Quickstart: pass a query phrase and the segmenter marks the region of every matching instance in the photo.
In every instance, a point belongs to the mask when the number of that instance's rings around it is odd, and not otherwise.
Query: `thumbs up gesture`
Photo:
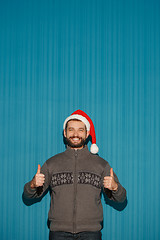
[[[37,172],[33,179],[32,180],[30,185],[32,189],[42,186],[43,186],[43,185],[45,181],[45,175],[40,173],[41,167],[38,163],[38,167]]]
[[[113,168],[111,168],[110,171],[110,176],[105,176],[103,182],[104,188],[107,188],[112,191],[116,191],[118,189],[118,185],[115,181],[114,179]]]

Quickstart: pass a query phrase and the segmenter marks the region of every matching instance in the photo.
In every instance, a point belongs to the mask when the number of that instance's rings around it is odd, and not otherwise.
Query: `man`
[[[77,110],[66,119],[64,123],[64,136],[66,141],[67,149],[63,152],[52,157],[43,164],[42,168],[38,164],[38,169],[36,174],[32,180],[25,185],[24,190],[24,198],[39,198],[49,187],[51,192],[51,203],[48,217],[50,225],[50,229],[49,240],[69,240],[73,239],[88,240],[101,240],[101,233],[103,218],[103,213],[101,201],[101,192],[103,191],[107,193],[110,192],[109,197],[113,201],[123,202],[126,198],[126,191],[119,182],[117,177],[107,162],[96,154],[98,150],[96,143],[95,129],[92,121],[86,113],[80,110]],[[87,141],[89,134],[92,138],[91,152],[88,150]]]

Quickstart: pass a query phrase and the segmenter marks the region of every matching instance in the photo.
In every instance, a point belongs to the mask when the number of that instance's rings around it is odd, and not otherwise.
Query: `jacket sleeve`
[[[116,174],[114,173],[113,172],[114,176],[114,179],[115,181],[118,185],[118,189],[116,191],[112,191],[108,189],[103,187],[104,192],[110,200],[112,200],[118,202],[124,202],[126,198],[126,190],[120,183]],[[105,176],[110,176],[110,168],[111,168],[109,164],[107,162],[107,164],[103,173],[102,179],[102,181]]]
[[[49,171],[47,165],[47,163],[45,162],[41,169],[41,174],[42,172],[45,176],[45,182],[43,186],[42,187],[38,187],[34,189],[33,189],[30,187],[31,181],[30,181],[25,184],[23,194],[24,198],[28,199],[39,198],[41,197],[48,188],[50,183],[50,176]]]

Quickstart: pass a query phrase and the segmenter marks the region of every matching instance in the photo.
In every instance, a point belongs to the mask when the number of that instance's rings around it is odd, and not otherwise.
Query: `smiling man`
[[[84,147],[86,140],[87,139],[89,135],[89,130],[88,132],[85,125],[82,121],[74,119],[69,121],[68,121],[65,128],[64,133],[64,135],[66,138],[67,143],[69,147],[76,149],[82,149]]]
[[[64,122],[63,128],[67,147],[65,151],[52,157],[45,162],[42,168],[38,164],[38,169],[33,179],[24,186],[24,198],[40,198],[49,187],[51,191],[51,203],[49,213],[48,215],[50,232],[49,237],[50,240],[71,240],[75,239],[84,240],[101,240],[101,232],[103,220],[103,212],[101,200],[101,192],[107,193],[110,191],[109,198],[114,201],[123,202],[126,198],[126,191],[119,182],[117,177],[107,161],[98,156],[98,148],[96,144],[96,139],[94,126],[92,121],[86,113],[80,110],[77,110],[68,117]],[[88,150],[87,143],[88,136],[90,135],[92,139],[92,143],[90,151]]]

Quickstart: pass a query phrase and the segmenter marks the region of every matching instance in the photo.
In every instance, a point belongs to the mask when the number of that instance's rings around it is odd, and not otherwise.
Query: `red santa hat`
[[[87,131],[91,132],[90,133],[91,138],[92,136],[92,144],[90,149],[91,153],[95,154],[98,153],[99,149],[97,145],[96,144],[96,140],[95,129],[92,121],[88,115],[84,112],[81,110],[77,110],[74,112],[68,117],[66,119],[64,122],[63,127],[64,130],[66,126],[66,125],[69,120],[77,119],[83,122],[86,126]]]

